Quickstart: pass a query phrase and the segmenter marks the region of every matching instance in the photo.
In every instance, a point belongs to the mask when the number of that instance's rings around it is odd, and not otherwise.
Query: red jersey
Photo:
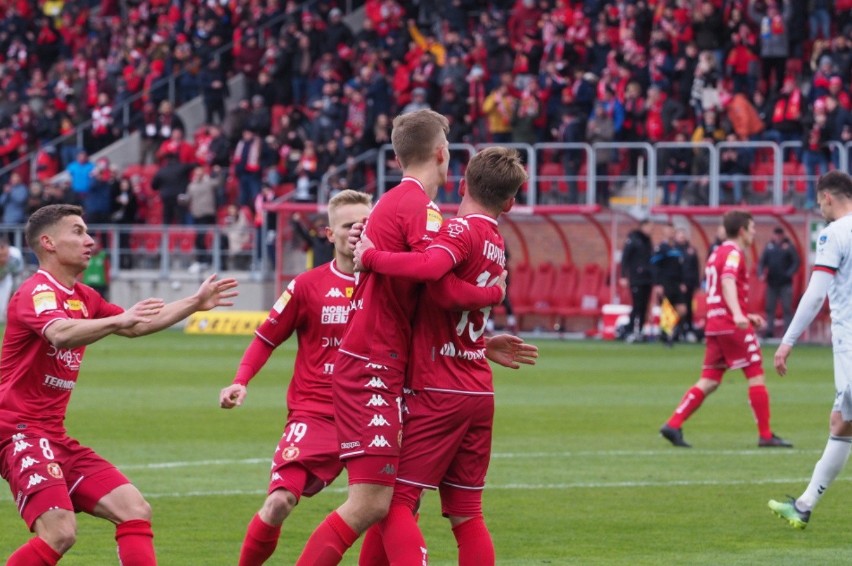
[[[352,312],[340,348],[341,352],[404,372],[408,360],[413,317],[422,285],[410,281],[369,272],[358,274],[353,304],[358,308]],[[423,251],[440,230],[443,218],[439,209],[429,198],[420,182],[410,177],[404,177],[400,184],[384,195],[372,210],[365,228],[365,233],[378,250],[395,252]]]
[[[415,320],[415,331],[412,341],[411,356],[417,362],[409,365],[408,381],[411,388],[456,393],[493,393],[493,382],[491,369],[485,355],[484,334],[491,307],[461,312],[447,310],[440,306],[440,297],[436,296],[432,287],[427,287],[418,307]],[[453,258],[455,265],[453,272],[459,279],[482,287],[491,286],[506,268],[504,241],[497,229],[497,220],[484,215],[472,214],[447,221],[430,247],[439,247],[446,250]]]
[[[56,321],[68,319],[99,319],[117,315],[123,312],[122,308],[108,302],[91,288],[81,283],[76,283],[73,288],[67,288],[45,271],[40,270],[24,282],[10,300],[8,311],[8,320],[0,355],[0,432],[0,436],[6,437],[6,431],[14,431],[25,425],[35,426],[49,433],[65,434],[64,421],[67,405],[76,383],[85,348],[58,349],[48,342],[44,334],[47,327]]]
[[[736,243],[729,240],[723,243],[712,252],[707,261],[705,271],[707,291],[707,313],[705,329],[705,335],[716,335],[733,333],[736,329],[730,309],[722,296],[721,282],[723,278],[735,278],[738,301],[743,314],[748,314],[748,292],[749,288],[748,273],[742,251]]]
[[[287,288],[273,306],[266,321],[257,329],[256,336],[274,348],[286,341],[295,330],[297,334],[298,348],[294,364],[294,373],[287,392],[287,405],[290,412],[302,411],[329,417],[333,415],[331,392],[331,377],[343,332],[349,317],[355,285],[355,277],[339,272],[334,261],[301,274],[291,281]]]

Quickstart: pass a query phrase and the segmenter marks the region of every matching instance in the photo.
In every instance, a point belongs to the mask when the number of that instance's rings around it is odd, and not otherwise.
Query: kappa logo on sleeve
[[[44,312],[57,309],[57,300],[55,292],[51,291],[46,291],[33,295],[33,304],[36,316]]]

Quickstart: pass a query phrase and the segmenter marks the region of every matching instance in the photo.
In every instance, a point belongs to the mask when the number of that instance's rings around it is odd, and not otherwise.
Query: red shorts
[[[340,353],[336,359],[332,384],[333,399],[340,458],[345,459],[362,455],[398,457],[402,440],[401,413],[403,373],[379,364],[373,364],[346,354]]]
[[[494,395],[467,395],[427,391],[420,391],[415,394],[407,394],[405,399],[406,413],[404,432],[405,439],[399,465],[398,482],[428,489],[436,489],[440,485],[465,490],[483,490],[490,458],[494,409]]]
[[[290,414],[288,421],[273,458],[270,476],[269,493],[282,488],[292,493],[299,499],[302,495],[309,497],[317,493],[330,483],[342,472],[343,465],[338,456],[336,427],[333,418],[303,413],[295,412]],[[300,467],[307,471],[307,478],[304,472],[293,470]]]
[[[48,510],[58,508],[76,512],[91,512],[102,498],[119,486],[130,483],[128,479],[111,464],[93,451],[68,436],[54,437],[31,428],[0,441],[0,475],[8,482],[20,514],[30,529],[38,517]]]
[[[742,369],[747,378],[763,375],[762,356],[759,341],[753,329],[750,327],[744,330],[738,329],[729,334],[711,335],[706,337],[706,346],[705,355],[701,377],[716,381],[721,381],[723,375],[727,369]]]

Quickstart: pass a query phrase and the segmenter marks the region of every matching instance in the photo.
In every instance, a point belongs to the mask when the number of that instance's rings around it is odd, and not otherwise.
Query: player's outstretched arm
[[[535,365],[538,357],[538,350],[537,346],[527,343],[521,338],[513,335],[505,334],[501,334],[486,338],[486,357],[493,362],[512,369],[519,369],[521,364],[531,365]]]
[[[149,324],[158,317],[165,307],[163,300],[158,298],[150,298],[139,302],[125,311],[117,315],[96,319],[62,319],[48,325],[44,332],[46,338],[54,347],[69,349],[91,344],[111,334],[122,334],[139,325]]]
[[[256,336],[248,346],[241,360],[232,384],[222,389],[220,393],[219,402],[221,408],[229,409],[242,404],[247,394],[247,385],[253,379],[268,360],[274,350],[273,346]]]
[[[218,280],[215,273],[204,280],[195,294],[166,304],[158,314],[147,322],[139,322],[131,327],[117,332],[120,336],[135,337],[150,334],[171,326],[182,320],[194,312],[210,310],[221,306],[232,306],[233,302],[228,300],[239,294],[235,289],[239,283],[233,278]]]

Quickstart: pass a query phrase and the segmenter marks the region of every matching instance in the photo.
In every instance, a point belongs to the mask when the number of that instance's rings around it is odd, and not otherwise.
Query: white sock
[[[806,490],[796,501],[796,507],[802,511],[809,511],[815,506],[829,486],[844,468],[849,457],[852,446],[852,437],[840,437],[831,435],[822,456],[815,466],[811,480]]]

